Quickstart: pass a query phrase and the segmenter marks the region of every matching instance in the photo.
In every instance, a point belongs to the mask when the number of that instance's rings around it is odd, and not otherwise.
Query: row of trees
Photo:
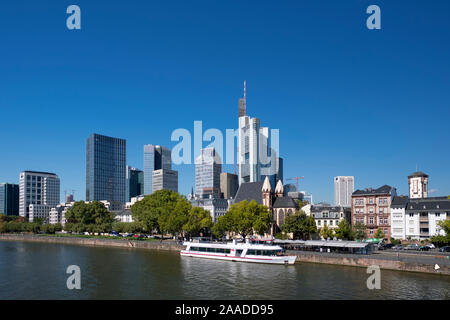
[[[33,222],[28,222],[24,217],[18,216],[12,216],[0,215],[0,233],[17,233],[28,232],[37,233],[41,232],[49,234],[55,233],[57,231],[61,231],[63,227],[59,224],[55,225],[43,224],[43,219],[37,219]]]

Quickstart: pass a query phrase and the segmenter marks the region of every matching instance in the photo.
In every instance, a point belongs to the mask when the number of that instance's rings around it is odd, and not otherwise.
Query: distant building
[[[4,183],[0,183],[0,215],[8,215],[6,216],[12,215],[19,216],[19,185],[17,184]]]
[[[148,195],[154,192],[152,178],[153,180],[153,172],[161,169],[168,170],[172,170],[171,150],[167,148],[162,146],[149,144],[144,146],[144,189],[142,194]]]
[[[351,198],[354,191],[354,176],[338,176],[334,178],[335,205],[337,206],[351,207]]]
[[[132,198],[143,194],[144,192],[144,172],[138,169],[127,166],[126,175],[126,186],[127,202],[129,202]]]
[[[63,203],[59,204],[51,209],[49,213],[49,224],[60,224],[64,226],[66,222],[66,220],[65,216],[68,210],[73,206],[74,202],[66,202],[68,203]]]
[[[224,172],[220,174],[220,190],[223,195],[224,198],[227,199],[234,198],[236,194],[239,187],[238,178],[238,176],[234,174]]]
[[[33,221],[33,218],[39,216],[47,216],[51,207],[57,205],[60,200],[60,181],[57,175],[53,173],[33,171],[25,171],[20,174],[19,195],[19,215],[26,218],[28,220]],[[33,211],[30,217],[30,205],[33,205],[32,209]]]
[[[74,201],[74,196],[73,194],[69,194],[67,195],[66,196],[66,203],[69,203]]]
[[[113,214],[115,215],[115,219],[116,221],[129,223],[134,222],[133,217],[132,219],[132,214],[131,210],[127,209],[123,209],[125,210],[114,211]]]
[[[158,170],[153,171],[152,181],[152,188],[153,192],[164,189],[166,190],[170,190],[176,192],[178,192],[178,171],[162,169]]]
[[[428,198],[428,175],[422,172],[418,171],[413,173],[408,177],[409,191],[409,197],[412,199]]]
[[[220,198],[220,177],[222,170],[222,161],[220,157],[214,148],[206,148],[201,150],[201,154],[196,158],[195,163],[195,180],[196,194],[201,198],[209,197],[210,194],[214,198]]]
[[[206,198],[190,197],[189,201],[193,207],[201,207],[206,210],[210,212],[211,217],[214,223],[217,222],[218,217],[225,215],[229,208],[230,203],[229,200],[221,198]]]
[[[118,202],[124,204],[126,201],[126,140],[122,139],[105,136],[97,134],[91,134],[87,140],[86,153],[86,201],[100,201],[104,200]]]
[[[397,195],[395,188],[387,185],[385,185],[377,189],[368,188],[363,190],[356,190],[352,195],[352,207],[351,211],[352,217],[352,225],[359,223],[363,224],[367,226],[366,233],[369,238],[374,238],[375,231],[379,228],[384,232],[385,238],[390,239],[391,235],[390,212],[393,198]]]
[[[316,205],[310,207],[310,214],[315,220],[317,229],[319,230],[326,226],[331,229],[336,229],[342,220],[346,220],[351,225],[351,209],[346,207],[340,206],[321,206]]]

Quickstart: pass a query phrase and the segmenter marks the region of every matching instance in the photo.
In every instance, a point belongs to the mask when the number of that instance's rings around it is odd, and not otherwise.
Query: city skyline
[[[441,40],[447,38],[450,23],[445,15],[449,8],[449,3],[440,3],[440,11],[419,3],[404,4],[378,1],[383,10],[383,29],[375,32],[366,29],[364,17],[366,3],[356,4],[327,2],[328,11],[319,3],[285,4],[272,8],[265,1],[257,9],[249,3],[231,4],[208,4],[207,12],[192,10],[186,2],[177,4],[186,16],[174,18],[166,4],[139,4],[141,10],[114,5],[105,9],[98,4],[80,1],[85,18],[81,32],[72,33],[66,29],[57,4],[31,4],[21,9],[21,15],[5,15],[0,21],[3,30],[8,30],[4,45],[17,49],[3,52],[1,85],[3,89],[0,105],[6,120],[0,131],[6,138],[0,144],[6,155],[0,159],[0,182],[18,183],[20,171],[31,170],[56,172],[61,181],[61,190],[76,190],[75,200],[83,199],[85,191],[85,137],[94,132],[127,140],[127,165],[142,169],[142,145],[155,142],[172,149],[176,143],[170,141],[170,135],[177,127],[193,131],[193,120],[203,120],[204,128],[237,129],[238,103],[243,96],[242,83],[247,79],[246,112],[266,126],[280,129],[280,154],[284,159],[284,177],[304,176],[299,188],[313,194],[315,202],[333,202],[333,176],[355,176],[355,189],[380,186],[386,184],[396,187],[399,194],[407,195],[409,190],[404,178],[417,169],[430,175],[429,196],[447,195],[450,189],[450,173],[447,166],[450,151],[441,147],[450,137],[446,122],[450,114],[448,107],[450,96],[445,84],[450,68],[447,62],[448,43]],[[188,195],[196,179],[193,165],[173,166],[179,173],[179,192]],[[39,51],[31,55],[29,45],[35,43],[39,39]],[[112,19],[121,21],[120,25],[111,25],[106,31],[104,24]],[[18,10],[18,4],[7,3],[4,10]],[[202,29],[191,21],[198,21],[210,27]],[[234,173],[234,167],[227,165],[222,171]]]

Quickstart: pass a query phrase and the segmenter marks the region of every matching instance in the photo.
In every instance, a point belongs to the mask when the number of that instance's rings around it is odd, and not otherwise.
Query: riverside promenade
[[[362,267],[366,268],[372,265],[377,265],[382,269],[400,271],[407,271],[450,276],[450,254],[437,252],[411,252],[377,251],[374,253],[366,255],[358,254],[345,254],[288,250],[287,254],[297,256],[296,263],[314,263],[349,266]],[[79,237],[64,237],[40,235],[22,234],[0,234],[0,241],[35,242],[76,245],[104,247],[130,248],[173,251],[178,252],[183,249],[183,246],[172,240],[165,240],[161,242],[157,240],[152,241],[120,239],[87,238]],[[435,270],[436,263],[440,269]]]

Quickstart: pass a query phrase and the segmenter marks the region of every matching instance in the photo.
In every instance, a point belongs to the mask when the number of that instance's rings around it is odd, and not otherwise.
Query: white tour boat
[[[259,263],[280,264],[294,264],[296,260],[297,256],[288,256],[283,254],[284,250],[280,246],[263,244],[253,244],[249,242],[243,243],[238,243],[235,239],[234,241],[229,243],[197,242],[186,241],[182,244],[187,247],[180,252],[181,256],[195,257],[211,259],[234,261]]]

